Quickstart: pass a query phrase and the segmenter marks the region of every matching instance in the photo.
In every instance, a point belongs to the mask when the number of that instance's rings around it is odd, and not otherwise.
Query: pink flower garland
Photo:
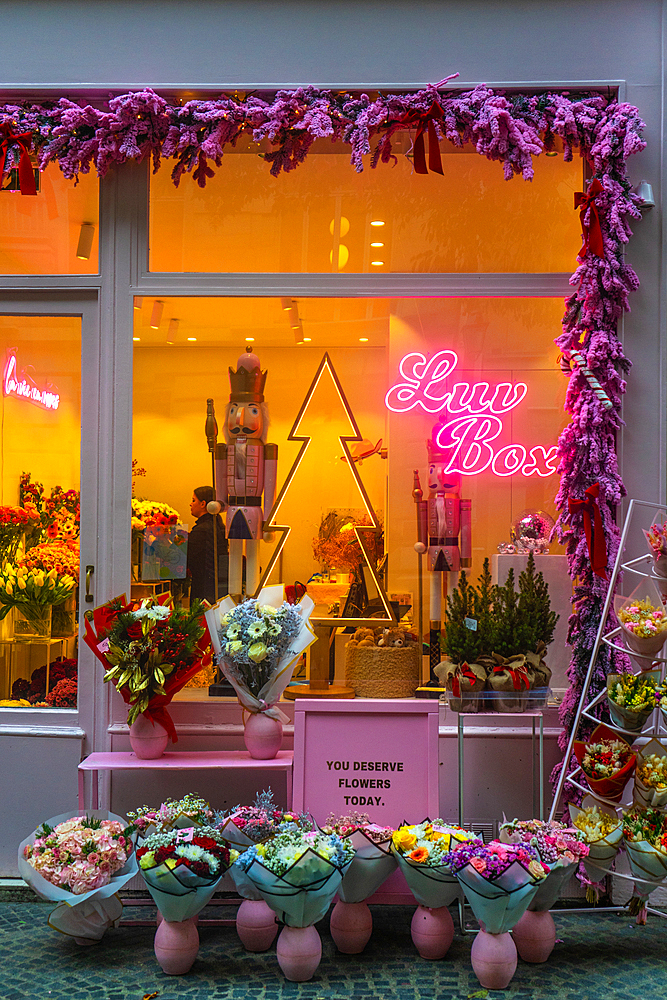
[[[392,136],[399,130],[423,128],[432,120],[437,135],[460,147],[471,143],[482,156],[501,162],[506,180],[519,173],[526,181],[533,178],[533,157],[553,148],[555,136],[561,139],[567,161],[578,148],[604,189],[595,198],[604,245],[603,258],[588,250],[572,276],[573,293],[567,300],[562,334],[555,340],[563,352],[578,350],[614,405],[606,411],[578,368],[571,375],[565,405],[572,418],[559,440],[561,484],[555,501],[560,512],[556,530],[567,547],[571,577],[578,580],[570,628],[573,656],[569,671],[570,687],[560,710],[565,747],[601,616],[607,583],[591,572],[581,514],[568,515],[568,498],[579,499],[594,481],[600,484],[599,504],[607,542],[608,566],[613,565],[620,537],[612,515],[624,494],[616,457],[615,438],[621,424],[620,407],[628,364],[617,336],[617,322],[628,305],[628,293],[638,287],[638,277],[622,256],[631,233],[627,219],[640,217],[637,197],[632,193],[626,174],[626,159],[646,146],[641,134],[643,124],[636,108],[599,93],[503,94],[481,85],[466,93],[443,89],[447,81],[414,92],[371,96],[303,87],[270,95],[188,101],[184,106],[172,105],[149,89],[112,98],[106,111],[62,98],[54,103],[0,105],[0,125],[8,121],[31,134],[41,170],[55,161],[68,179],[95,168],[101,177],[115,164],[151,157],[156,171],[163,156],[176,161],[171,175],[176,185],[189,172],[202,188],[214,174],[210,161],[219,166],[226,149],[235,145],[242,133],[274,148],[263,154],[274,177],[301,164],[316,138],[348,144],[353,168],[362,172],[366,155],[372,168],[392,160]],[[593,691],[603,686],[606,673],[624,667],[606,646],[597,661]],[[6,166],[18,165],[19,150],[9,147]],[[590,207],[584,220],[590,224]]]

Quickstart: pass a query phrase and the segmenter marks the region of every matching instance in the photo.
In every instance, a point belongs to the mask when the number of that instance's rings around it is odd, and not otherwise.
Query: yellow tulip
[[[17,578],[17,582],[18,586],[21,590],[25,590],[26,588],[26,581],[22,578]],[[8,584],[8,587],[12,585]],[[11,591],[7,591],[10,592],[11,594]]]
[[[13,585],[11,581],[7,581],[7,583],[5,589],[6,593],[9,597],[13,595]]]
[[[55,581],[58,575],[57,572],[55,568],[54,568],[47,574],[47,578],[53,581]]]

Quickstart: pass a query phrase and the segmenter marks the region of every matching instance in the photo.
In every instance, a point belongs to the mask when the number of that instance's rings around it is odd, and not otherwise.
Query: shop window
[[[0,614],[0,706],[77,708],[77,589],[79,574],[79,531],[81,344],[80,320],[72,317],[34,317],[0,316],[0,340],[3,363],[0,442]]]
[[[565,163],[560,156],[538,158],[533,181],[504,180],[502,167],[473,151],[442,143],[444,176],[415,174],[407,153],[411,147],[409,135],[396,137],[397,162],[356,173],[349,161],[349,149],[318,139],[303,164],[293,171],[273,178],[258,146],[246,141],[224,155],[221,166],[203,189],[186,173],[176,189],[166,163],[151,179],[150,220],[150,270],[160,272],[332,272],[336,273],[443,272],[469,273],[480,272],[571,272],[581,240],[578,216],[573,209],[573,193],[582,189],[582,160]]]
[[[51,166],[38,175],[39,190],[36,196],[22,195],[18,190],[18,180],[13,171],[6,175],[0,193],[0,274],[93,274],[98,272],[99,184],[97,177],[92,174],[81,174],[76,182],[65,178],[57,166]]]
[[[563,410],[566,382],[558,366],[553,338],[562,312],[561,299],[311,299],[174,297],[161,300],[135,300],[133,449],[136,499],[169,506],[183,523],[193,526],[189,507],[194,487],[212,483],[212,465],[205,432],[208,399],[213,399],[220,439],[230,390],[228,373],[248,343],[268,373],[265,392],[271,422],[267,441],[278,444],[278,491],[292,468],[301,443],[287,438],[325,352],[329,355],[365,444],[350,446],[362,462],[356,467],[383,527],[390,593],[417,595],[416,518],[412,496],[413,470],[418,468],[426,495],[428,462],[426,441],[436,423],[467,418],[441,442],[450,448],[463,438],[456,461],[466,466],[460,494],[472,500],[474,577],[501,542],[509,542],[512,522],[527,508],[555,515],[553,500],[557,487],[555,450],[566,416]],[[306,582],[316,572],[331,573],[340,567],[320,563],[312,551],[323,520],[331,511],[363,513],[363,503],[343,456],[338,436],[352,431],[332,380],[323,376],[298,429],[312,441],[281,505],[278,520],[292,529],[270,582]],[[389,390],[405,380],[400,367],[405,355],[421,353],[425,359],[445,350],[457,355],[450,372],[434,392],[441,398],[458,383],[450,411],[428,413],[420,403],[409,407],[429,386],[419,378],[411,401]],[[136,580],[136,595],[171,585]],[[277,543],[261,542],[261,564],[266,567]],[[175,592],[187,600],[187,580],[176,581]],[[493,418],[485,431],[485,413]],[[141,572],[137,553],[134,574]],[[551,554],[563,551],[551,543]]]

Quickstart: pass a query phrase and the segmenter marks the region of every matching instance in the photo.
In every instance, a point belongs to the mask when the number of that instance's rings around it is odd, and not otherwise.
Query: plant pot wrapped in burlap
[[[446,686],[449,693],[448,702],[451,709],[456,712],[468,712],[475,713],[484,709],[483,696],[487,679],[487,670],[483,664],[475,662],[469,664],[465,662],[455,666],[454,670],[450,672],[446,679]],[[440,670],[446,661],[442,662],[436,670],[440,677]]]
[[[530,652],[526,653],[526,662],[529,669],[533,673],[532,690],[543,695],[546,700],[552,675],[552,670],[546,663],[545,659],[547,652],[547,648],[544,642],[540,641],[537,646],[536,652]]]
[[[524,654],[519,654],[506,658],[494,654],[494,665],[488,677],[488,687],[497,694],[493,701],[493,708],[500,712],[519,712],[524,711],[527,705],[527,694],[531,687],[534,676],[528,665]]]
[[[419,664],[418,647],[415,642],[402,646],[385,646],[358,645],[351,642],[346,645],[345,668],[345,682],[347,686],[352,687],[358,697],[389,698],[400,698],[413,697],[419,684]]]

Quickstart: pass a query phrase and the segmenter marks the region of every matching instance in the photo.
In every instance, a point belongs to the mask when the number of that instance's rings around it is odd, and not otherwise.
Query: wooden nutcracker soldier
[[[239,358],[237,370],[229,368],[231,390],[229,403],[226,409],[224,434],[226,443],[216,447],[216,475],[217,491],[226,506],[226,532],[229,543],[229,592],[234,595],[242,595],[243,556],[246,560],[245,594],[251,597],[258,591],[260,577],[260,542],[263,537],[264,524],[275,499],[278,445],[266,443],[269,419],[264,393],[267,371],[261,372],[259,358],[246,346],[246,353]]]
[[[461,473],[446,471],[451,456],[440,449],[435,441],[436,426],[431,439],[427,441],[429,463],[428,478],[428,499],[423,499],[418,470],[414,470],[413,497],[417,505],[418,525],[418,541],[413,548],[420,554],[427,554],[430,577],[430,617],[429,658],[432,678],[434,669],[441,660],[440,638],[442,617],[442,597],[458,585],[458,573],[461,568],[469,568],[472,562],[471,535],[471,500],[460,498]]]

